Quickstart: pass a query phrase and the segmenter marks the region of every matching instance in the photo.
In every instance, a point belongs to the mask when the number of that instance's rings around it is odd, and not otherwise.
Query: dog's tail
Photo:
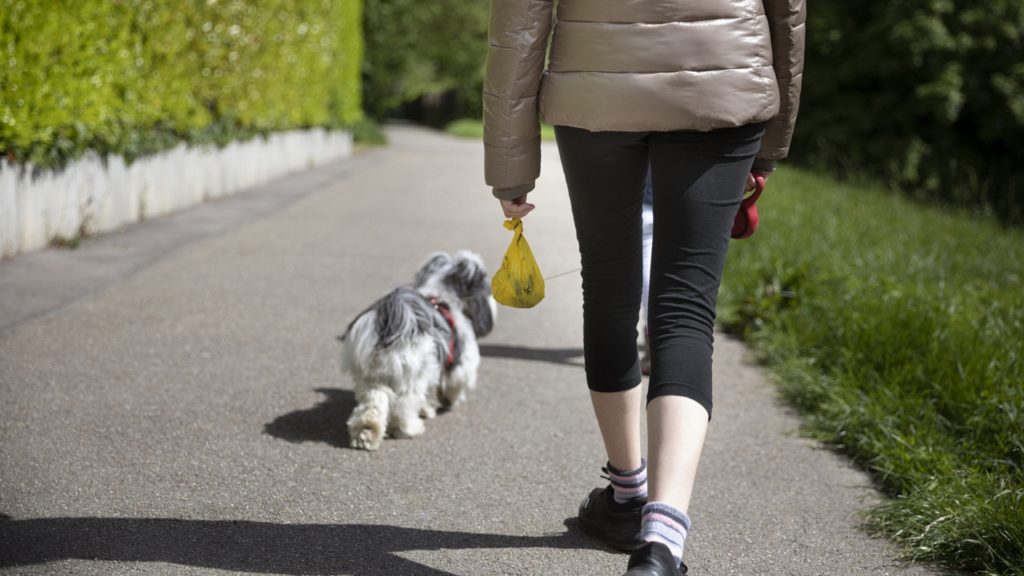
[[[434,308],[421,294],[410,288],[402,287],[393,291],[379,301],[376,306],[376,329],[380,346],[386,348],[399,341],[408,339],[417,335],[434,333],[439,330],[445,331],[449,328],[443,318],[439,316]]]
[[[407,287],[400,287],[386,295],[357,317],[339,339],[344,343],[346,348],[343,360],[347,367],[364,373],[368,370],[371,357],[376,351],[412,341],[416,337],[425,335],[435,340],[439,357],[443,360],[447,352],[450,328],[445,320],[419,292]]]

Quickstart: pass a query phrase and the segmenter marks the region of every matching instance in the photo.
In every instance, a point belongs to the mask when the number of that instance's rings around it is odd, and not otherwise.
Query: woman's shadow
[[[368,576],[453,576],[449,573],[402,557],[398,552],[415,551],[514,548],[600,548],[573,530],[550,536],[520,536],[437,531],[379,525],[339,524],[278,524],[252,521],[115,518],[44,518],[16,520],[0,514],[0,568],[40,564],[71,559],[125,562],[161,562],[231,571],[299,575],[328,574],[356,574]]]

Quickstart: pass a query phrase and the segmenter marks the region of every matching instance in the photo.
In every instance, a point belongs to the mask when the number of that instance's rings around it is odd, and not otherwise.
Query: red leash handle
[[[765,189],[766,185],[766,177],[759,173],[751,173],[755,181],[755,187],[753,192],[742,200],[742,206],[745,207],[753,206]]]
[[[765,189],[766,183],[766,178],[763,174],[751,172],[755,182],[755,187],[753,191],[750,195],[743,198],[737,214],[735,218],[731,235],[734,239],[742,239],[750,237],[755,231],[759,222],[759,217],[755,204]]]

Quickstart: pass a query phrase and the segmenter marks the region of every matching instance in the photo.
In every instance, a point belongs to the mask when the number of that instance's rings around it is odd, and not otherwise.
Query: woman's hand
[[[748,174],[745,190],[745,192],[751,192],[756,188],[757,184],[755,178],[760,177],[766,182],[771,173],[772,172],[765,172],[753,171]]]
[[[517,217],[521,219],[534,209],[535,206],[526,202],[528,194],[525,194],[513,200],[499,200],[504,216],[509,219]]]

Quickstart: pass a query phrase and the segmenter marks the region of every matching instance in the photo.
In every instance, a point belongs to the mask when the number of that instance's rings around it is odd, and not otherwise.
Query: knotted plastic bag
[[[523,234],[523,227],[520,217],[504,221],[504,227],[515,234],[504,256],[501,267],[497,270],[492,279],[492,293],[496,301],[507,306],[519,308],[531,308],[543,299],[545,288],[544,280],[527,241]]]

